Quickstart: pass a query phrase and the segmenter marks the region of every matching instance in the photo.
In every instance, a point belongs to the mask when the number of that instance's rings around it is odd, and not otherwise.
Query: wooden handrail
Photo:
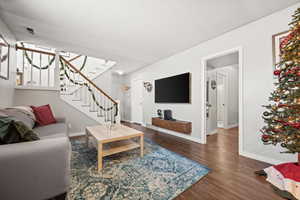
[[[71,62],[77,59],[83,55],[78,55],[74,57],[67,61],[70,62]]]
[[[55,53],[44,51],[32,49],[24,47],[19,47],[21,46],[16,45],[16,50],[20,50],[31,51],[32,52],[44,54],[53,56],[57,55]]]
[[[61,56],[59,56],[60,60],[61,58],[62,60],[63,61],[70,67],[79,74],[88,82],[92,85],[101,93],[109,99],[114,103],[116,104],[118,103],[107,94],[96,85],[80,71],[68,61],[64,58]]]

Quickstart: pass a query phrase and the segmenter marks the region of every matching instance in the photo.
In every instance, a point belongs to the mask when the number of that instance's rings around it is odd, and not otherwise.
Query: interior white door
[[[217,92],[215,82],[216,84],[216,72],[213,70],[211,70],[207,72],[207,76],[206,99],[207,104],[206,127],[206,131],[207,135],[209,135],[215,133],[217,129]]]
[[[143,120],[143,81],[140,79],[136,79],[131,82],[131,121],[137,123],[142,124]]]
[[[217,74],[217,115],[218,127],[224,127],[225,115],[225,103],[226,85],[226,77],[224,74],[218,73]]]

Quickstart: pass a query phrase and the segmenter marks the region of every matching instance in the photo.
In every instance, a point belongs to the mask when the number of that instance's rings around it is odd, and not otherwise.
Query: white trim
[[[50,87],[34,86],[15,86],[15,89],[20,90],[35,90],[50,91],[60,91],[60,88],[58,87]]]
[[[226,129],[230,129],[235,127],[239,127],[237,126],[240,124],[236,123],[235,124],[229,125],[224,128]]]
[[[175,136],[185,139],[195,142],[199,143],[203,143],[201,141],[201,139],[192,137],[188,135],[183,134],[175,132],[176,131],[172,131],[158,127],[154,126],[150,124],[146,124],[146,127],[151,129],[154,130],[159,131],[163,133],[169,134]]]
[[[122,119],[121,122],[133,123],[135,123],[130,120],[126,120]]]
[[[76,133],[69,133],[69,138],[80,136],[85,136],[86,135],[85,132],[78,132]]]
[[[121,122],[134,123],[132,124],[136,123],[134,124],[139,124],[144,127],[146,127],[148,126],[144,123],[139,123],[128,120],[121,120]]]
[[[215,129],[209,133],[206,134],[208,135],[212,135],[217,133],[218,131],[218,129]]]
[[[206,144],[207,140],[206,135],[206,76],[207,60],[211,59],[212,58],[223,56],[234,52],[238,52],[239,54],[239,68],[238,66],[239,72],[239,124],[239,153],[240,155],[243,150],[243,132],[244,134],[243,125],[244,121],[243,120],[244,99],[243,86],[244,79],[243,68],[243,50],[242,46],[240,46],[231,49],[207,56],[202,58],[201,61],[202,66],[200,70],[201,81],[200,86],[200,90],[201,94],[200,94],[202,102],[201,103],[201,111],[200,109],[201,117],[201,143]]]
[[[274,159],[264,156],[259,155],[257,154],[244,151],[239,151],[239,154],[242,156],[256,160],[263,162],[265,162],[273,165],[277,165],[282,163],[286,163],[286,161],[282,161]]]
[[[144,123],[141,123],[141,126],[146,127],[148,126]]]

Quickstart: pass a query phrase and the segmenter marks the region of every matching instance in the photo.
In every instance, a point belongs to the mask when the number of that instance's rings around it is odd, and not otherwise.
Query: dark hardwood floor
[[[196,161],[212,169],[210,173],[176,198],[176,200],[282,200],[282,198],[276,195],[270,186],[265,180],[265,178],[256,176],[254,172],[270,165],[238,155],[238,128],[228,129],[230,130],[220,129],[217,134],[208,136],[206,145],[200,144],[162,133],[141,126],[136,124],[125,123],[123,124],[145,132],[145,137],[152,139],[155,142],[163,147],[180,154],[188,158]]]

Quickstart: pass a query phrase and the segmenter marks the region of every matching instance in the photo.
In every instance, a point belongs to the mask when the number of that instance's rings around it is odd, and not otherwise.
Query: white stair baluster
[[[43,85],[42,84],[42,55],[40,52],[39,56],[40,54],[39,59],[40,63],[39,61],[40,66],[38,67],[40,67],[39,72],[39,86]]]

